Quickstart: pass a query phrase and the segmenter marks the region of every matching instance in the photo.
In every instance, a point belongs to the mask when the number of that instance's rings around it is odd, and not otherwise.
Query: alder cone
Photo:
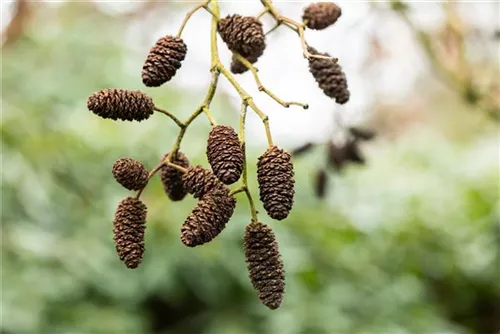
[[[144,84],[149,87],[157,87],[168,81],[175,75],[186,55],[187,51],[187,46],[180,37],[166,36],[159,39],[151,49],[146,59],[142,69],[142,80]]]
[[[359,145],[357,140],[349,140],[345,145],[346,158],[347,160],[357,164],[365,164],[366,162],[360,150]]]
[[[325,169],[320,169],[316,171],[314,187],[316,197],[320,199],[325,197],[327,192],[328,180],[328,174]]]
[[[261,22],[256,17],[244,16],[233,14],[221,19],[218,24],[218,30],[221,37],[231,51],[236,52],[246,58],[249,57],[253,57],[257,58],[262,55],[266,46],[265,40],[265,36]]]
[[[282,302],[285,290],[285,273],[282,260],[278,249],[278,245],[274,234],[271,228],[264,224],[259,222],[251,222],[246,228],[244,238],[244,247],[248,272],[252,285],[257,292],[262,303],[271,309],[277,309]]]
[[[293,205],[294,191],[294,172],[290,154],[274,145],[273,145],[258,159],[257,168],[258,183],[259,183],[260,198],[266,211],[271,218],[278,220],[286,219]]]
[[[145,248],[144,241],[145,223],[146,221],[147,209],[146,205],[139,200],[133,197],[128,197],[119,202],[114,219],[114,238],[116,251],[120,259],[124,262],[127,267],[132,269],[138,267],[142,260]]]
[[[335,23],[342,13],[341,8],[332,2],[321,2],[317,3],[313,3],[307,6],[304,10],[302,18],[305,21],[307,21],[306,26],[311,29],[316,30],[321,30],[326,28]]]
[[[216,190],[220,190],[229,195],[229,189],[214,175],[212,171],[203,167],[199,165],[194,166],[190,166],[187,171],[183,176],[182,181],[185,189],[196,198],[202,198],[204,195]]]
[[[112,171],[113,175],[117,182],[127,189],[130,190],[139,190],[144,188],[148,182],[148,172],[144,166],[142,162],[131,158],[125,157],[116,160],[113,166]]]
[[[236,56],[233,54],[230,66],[230,69],[233,74],[240,74],[244,73],[249,70],[248,69],[243,63],[238,60]],[[258,59],[258,57],[253,56],[244,57],[252,64],[256,63]]]
[[[170,166],[164,165],[160,170],[160,178],[165,192],[168,197],[173,201],[181,201],[186,196],[187,192],[184,186],[182,181],[183,173],[175,168]],[[187,168],[189,167],[189,160],[182,152],[178,151],[175,158],[171,158],[171,162],[182,167]],[[162,161],[165,159],[168,153],[163,156]]]
[[[236,132],[232,127],[224,125],[217,125],[212,128],[207,141],[207,157],[214,173],[220,181],[228,185],[236,182],[240,177],[243,169],[244,159],[243,149]]]
[[[181,227],[181,239],[182,243],[189,247],[195,247],[209,242],[221,233],[230,219],[234,211],[236,204],[236,198],[228,196],[227,192],[219,189],[203,196]]]
[[[338,104],[344,104],[348,102],[350,97],[350,93],[348,89],[347,80],[346,76],[336,58],[326,59],[311,57],[309,60],[309,69],[319,86],[327,96],[334,99]],[[330,57],[328,53],[320,53],[315,49],[309,46],[308,51],[313,55],[320,55]]]
[[[88,109],[98,116],[107,119],[130,121],[141,121],[149,118],[154,113],[154,104],[152,98],[140,91],[135,90],[115,89],[106,89],[94,93],[88,97],[87,104]]]

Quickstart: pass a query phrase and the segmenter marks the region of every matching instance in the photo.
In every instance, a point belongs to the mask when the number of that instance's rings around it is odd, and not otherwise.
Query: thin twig
[[[157,106],[154,106],[154,110],[163,114],[164,114],[169,117],[181,128],[185,126],[186,125],[171,113],[166,110],[161,108]]]
[[[315,58],[322,59],[331,59],[331,57],[320,55],[314,55],[309,52],[307,43],[305,39],[305,23],[300,23],[294,20],[280,14],[277,9],[273,5],[271,0],[261,0],[261,2],[264,6],[277,22],[276,26],[271,29],[267,34],[268,34],[274,30],[278,27],[283,24],[294,31],[298,34],[300,39],[304,57],[307,59]]]
[[[179,171],[183,173],[186,173],[187,171],[187,169],[183,167],[178,165],[171,162],[166,162],[167,166],[174,168]]]
[[[301,107],[304,109],[308,109],[308,105],[303,103],[291,101],[284,101],[278,97],[263,85],[258,75],[258,70],[246,59],[237,53],[233,53],[236,57],[253,75],[259,91],[263,92],[285,108],[289,108],[292,105],[296,105]]]
[[[247,108],[248,106],[244,100],[241,105],[240,117],[239,124],[239,139],[241,143],[243,151],[244,163],[242,175],[243,190],[246,194],[249,204],[251,213],[252,221],[256,222],[258,221],[257,212],[252,196],[249,190],[248,183],[248,171],[246,155],[245,127],[246,122]]]
[[[246,187],[245,186],[241,186],[241,187],[236,188],[232,190],[229,194],[229,196],[233,196],[239,193],[244,192],[245,192]]]
[[[178,31],[177,36],[178,37],[180,37],[187,23],[194,13],[195,13],[200,9],[205,7],[209,4],[211,0],[207,0],[191,9],[186,15]]]
[[[152,169],[149,173],[147,178],[148,182],[164,165],[164,163],[163,161],[160,163]],[[146,185],[141,189],[137,191],[136,195],[136,199],[139,199],[140,197],[147,185],[147,182]]]

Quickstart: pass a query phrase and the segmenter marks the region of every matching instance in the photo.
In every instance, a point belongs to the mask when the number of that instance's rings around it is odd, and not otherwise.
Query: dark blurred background
[[[103,88],[142,89],[154,97],[155,102],[184,119],[201,101],[209,79],[208,14],[197,13],[185,32],[189,55],[175,80],[160,89],[145,89],[140,82],[140,68],[150,46],[162,35],[173,33],[192,4],[167,2],[30,2],[22,0],[2,3],[2,148],[1,333],[174,333],[233,334],[256,333],[284,334],[343,333],[500,333],[499,207],[499,3],[341,3],[343,16],[336,26],[320,33],[307,32],[312,44],[340,58],[351,85],[351,101],[342,109],[322,95],[307,71],[296,35],[280,30],[268,37],[269,48],[258,66],[265,85],[283,96],[311,104],[307,112],[292,108],[285,110],[263,95],[257,100],[270,115],[277,143],[291,152],[306,143],[310,149],[294,158],[297,182],[295,207],[288,219],[278,223],[266,217],[259,203],[262,220],[275,229],[287,273],[286,296],[281,308],[273,312],[261,305],[248,280],[242,247],[242,231],[250,216],[243,196],[228,227],[213,243],[192,250],[179,242],[179,227],[196,202],[191,198],[175,204],[166,199],[157,176],[143,195],[148,207],[145,260],[137,270],[127,270],[115,254],[112,236],[112,216],[118,201],[129,194],[112,180],[111,166],[118,157],[132,156],[152,168],[172,145],[178,127],[160,114],[143,123],[115,123],[95,117],[86,108],[86,97]],[[210,124],[201,118],[189,130],[182,148],[192,162],[206,164],[205,143]],[[359,159],[333,158],[331,149],[345,146],[348,127],[354,126],[376,132],[376,138],[358,143]],[[237,126],[238,104],[228,85],[222,84],[212,112],[219,122]],[[256,194],[255,161],[265,148],[260,122],[250,119],[248,152],[252,191]],[[257,14],[260,3],[221,3],[223,13]],[[304,3],[276,3],[276,7],[298,20]],[[257,95],[250,73],[240,77],[246,88]],[[284,43],[293,50],[286,56],[280,55]],[[221,43],[225,61],[231,57]],[[266,30],[273,24],[266,17]]]

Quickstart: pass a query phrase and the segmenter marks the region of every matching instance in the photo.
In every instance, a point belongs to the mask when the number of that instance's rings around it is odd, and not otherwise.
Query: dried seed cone
[[[151,49],[149,54],[146,59],[142,69],[142,80],[145,85],[149,87],[157,87],[168,81],[175,75],[177,70],[181,67],[181,63],[185,58],[187,50],[187,46],[180,37],[166,36],[159,39]]]
[[[328,175],[325,169],[320,169],[316,171],[314,187],[316,197],[321,199],[325,197],[327,192],[328,180]]]
[[[365,159],[359,147],[358,142],[357,140],[349,140],[345,145],[346,159],[354,163],[361,164],[365,164]]]
[[[175,168],[168,166],[163,166],[160,170],[160,178],[165,192],[169,198],[173,201],[178,201],[183,200],[187,193],[182,181],[183,173]],[[189,161],[183,153],[178,151],[175,158],[171,158],[171,162],[182,167],[187,168],[189,167]],[[162,161],[165,159],[168,153],[163,156]]]
[[[142,262],[145,247],[144,242],[145,223],[147,212],[147,207],[140,200],[133,197],[128,197],[119,202],[114,219],[114,235],[115,247],[119,257],[125,264],[129,268],[135,268]]]
[[[231,51],[236,52],[246,58],[251,56],[257,58],[262,55],[266,46],[265,39],[265,35],[263,31],[262,23],[256,17],[244,16],[234,14],[221,19],[218,24],[218,30],[221,37]]]
[[[321,2],[317,3],[313,3],[307,6],[304,10],[302,18],[305,22],[307,20],[306,26],[311,29],[317,30],[321,30],[326,28],[335,23],[341,15],[341,8],[332,2]]]
[[[338,104],[344,104],[349,101],[350,95],[348,88],[346,75],[339,64],[337,59],[323,59],[311,57],[309,60],[309,69],[319,86],[327,96],[334,99]],[[309,53],[315,55],[330,56],[326,53],[320,53],[312,47],[308,48]]]
[[[254,288],[257,292],[262,303],[271,309],[277,309],[280,305],[283,299],[285,290],[285,274],[276,239],[274,234],[270,227],[262,223],[253,222],[246,227],[244,239],[244,246],[247,266],[251,282]]]
[[[204,195],[216,190],[220,190],[226,193],[226,196],[229,192],[229,189],[214,175],[212,171],[203,167],[199,165],[194,166],[190,166],[187,171],[183,176],[182,181],[184,186],[186,190],[196,198],[202,198]]]
[[[294,175],[293,166],[291,160],[291,155],[285,151],[273,145],[258,159],[257,168],[258,183],[259,183],[260,198],[266,211],[271,218],[278,220],[286,219],[293,205],[294,189]]]
[[[230,69],[233,74],[240,74],[245,73],[248,69],[245,65],[236,58],[233,54],[230,66]],[[252,64],[256,63],[258,59],[259,58],[254,56],[250,56],[248,57],[244,57]]]
[[[198,203],[181,227],[181,240],[187,247],[193,247],[204,244],[211,241],[222,232],[232,215],[234,211],[236,204],[235,198],[228,196],[227,192],[221,190],[217,190],[204,196]]]
[[[118,119],[126,121],[141,121],[149,118],[154,113],[154,104],[152,98],[140,91],[127,90],[123,89],[106,89],[94,93],[87,99],[87,106],[90,111],[103,118],[116,120]]]
[[[220,181],[226,184],[234,184],[240,177],[243,169],[244,157],[243,150],[237,134],[232,127],[224,125],[216,125],[210,132],[207,142],[207,157],[214,173]]]
[[[116,160],[113,166],[112,171],[113,175],[117,182],[127,189],[130,190],[139,190],[145,187],[148,182],[148,172],[144,166],[142,162],[131,158],[125,157]]]

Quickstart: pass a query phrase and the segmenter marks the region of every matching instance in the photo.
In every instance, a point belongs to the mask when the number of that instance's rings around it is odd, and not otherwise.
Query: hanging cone
[[[87,99],[87,106],[90,111],[103,118],[116,120],[118,119],[126,121],[141,121],[149,118],[154,113],[154,105],[153,101],[149,96],[142,92],[122,89],[106,89],[94,93]]]
[[[183,173],[175,168],[170,166],[164,165],[160,170],[160,178],[165,192],[169,198],[173,201],[181,201],[186,196],[187,192],[184,186],[182,181]],[[182,152],[178,151],[175,158],[171,158],[171,162],[177,165],[185,168],[189,168],[189,161],[185,155]],[[168,153],[163,156],[162,161],[165,159]]]
[[[234,197],[229,197],[225,191],[217,190],[209,194],[206,194],[198,203],[181,227],[181,240],[187,247],[193,247],[204,244],[211,241],[222,232],[232,215],[236,205],[236,201]]]
[[[244,159],[243,150],[237,134],[232,127],[224,125],[216,125],[210,132],[207,142],[207,157],[214,173],[220,181],[228,185],[236,182],[240,177],[243,169]]]
[[[233,74],[240,74],[244,73],[249,70],[248,69],[244,64],[237,59],[233,54],[230,66],[230,69]],[[245,57],[251,64],[255,64],[257,62],[258,58],[259,57],[252,56],[248,56],[250,57]]]
[[[187,50],[187,46],[180,37],[166,36],[167,37],[160,38],[152,48],[144,63],[142,70],[142,80],[144,84],[149,87],[157,87],[168,81],[175,75],[186,55]]]
[[[323,59],[312,57],[309,60],[309,69],[319,86],[327,96],[334,99],[338,104],[344,104],[348,102],[350,97],[350,93],[348,89],[346,76],[339,64],[337,59]],[[313,55],[330,56],[326,53],[321,53],[309,46],[308,51]]]
[[[112,171],[113,175],[117,182],[125,188],[129,190],[138,190],[142,189],[147,185],[148,181],[148,172],[145,168],[143,163],[137,160],[127,157],[116,160],[113,166]]]
[[[332,140],[328,144],[327,148],[328,162],[328,166],[338,171],[342,170],[347,159],[345,146],[340,146],[336,145]]]
[[[211,192],[215,190],[219,190],[223,191],[227,194],[229,194],[229,189],[214,175],[212,171],[203,167],[199,165],[194,166],[190,166],[185,173],[182,178],[185,189],[196,198],[202,198],[206,194]]]
[[[307,6],[304,10],[302,17],[303,21],[307,21],[306,25],[309,29],[320,30],[324,29],[335,23],[342,13],[340,8],[335,3],[331,2],[322,2],[318,3],[313,3]]]
[[[246,58],[249,57],[253,57],[257,58],[262,55],[266,46],[265,39],[265,35],[263,31],[262,23],[254,17],[244,16],[234,14],[220,20],[218,24],[218,30],[221,37],[231,51],[236,52]]]
[[[276,239],[274,234],[271,228],[259,222],[253,222],[246,227],[244,239],[244,246],[246,261],[250,279],[254,289],[258,292],[259,298],[265,306],[271,309],[277,309],[282,302],[285,290],[285,274]]]
[[[260,198],[266,211],[270,217],[277,220],[281,220],[287,217],[293,205],[294,189],[294,172],[290,154],[281,149],[276,146],[272,146],[259,158],[257,166],[257,171],[260,195]]]
[[[114,238],[116,251],[120,259],[124,262],[127,267],[132,269],[137,267],[142,262],[145,247],[144,242],[144,236],[147,208],[140,200],[132,197],[128,197],[119,202],[114,219]]]
[[[321,199],[325,197],[327,192],[328,180],[328,175],[325,169],[322,168],[316,171],[315,180],[315,194],[317,198]]]

